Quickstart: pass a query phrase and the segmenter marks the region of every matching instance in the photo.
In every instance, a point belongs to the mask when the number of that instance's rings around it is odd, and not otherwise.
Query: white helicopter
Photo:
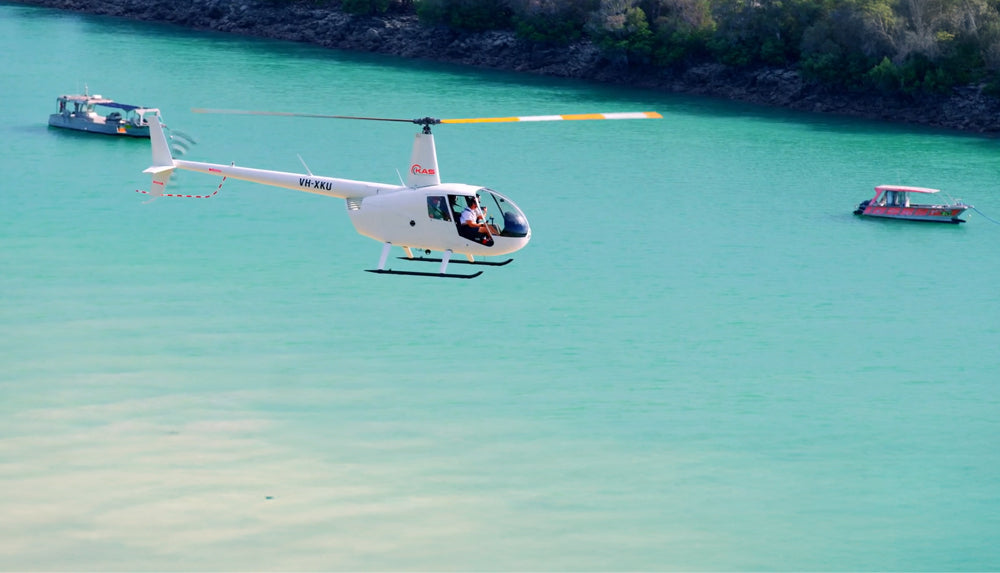
[[[151,191],[136,190],[157,197],[212,197],[193,195],[169,194],[164,192],[173,170],[180,169],[243,180],[346,200],[346,211],[358,233],[383,243],[377,268],[365,270],[376,273],[470,279],[479,276],[483,271],[466,274],[447,272],[449,262],[477,265],[500,266],[510,263],[513,259],[494,262],[479,260],[475,257],[507,255],[524,248],[532,236],[526,215],[507,197],[487,187],[458,183],[441,183],[431,125],[443,124],[539,121],[662,118],[657,112],[637,112],[460,119],[400,119],[254,111],[194,109],[195,113],[219,113],[405,122],[423,126],[414,139],[406,184],[399,185],[317,176],[309,170],[304,174],[174,159],[162,126],[157,116],[149,118],[153,165],[143,171],[152,175]],[[437,273],[387,269],[386,263],[393,245],[401,247],[405,253],[404,260],[441,263]],[[441,258],[428,258],[432,251],[441,251]],[[453,254],[464,255],[465,259],[450,260]],[[414,249],[423,252],[424,256],[414,257]]]

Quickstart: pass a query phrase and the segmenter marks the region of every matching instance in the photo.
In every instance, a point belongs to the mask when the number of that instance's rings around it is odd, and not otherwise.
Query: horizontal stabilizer
[[[160,167],[151,167],[144,171],[147,172],[153,172],[152,184],[148,194],[154,197],[164,196],[166,187],[173,172],[173,167],[164,168]]]
[[[144,173],[157,174],[169,171],[171,171],[176,168],[172,165],[163,165],[159,166],[152,166],[148,168],[143,171]]]
[[[150,191],[136,190],[137,192],[152,195],[151,201],[158,197],[200,198],[211,198],[218,194],[227,177],[223,177],[217,188],[213,193],[206,195],[184,194],[166,193],[164,192],[172,172],[172,168],[165,171],[153,175],[152,187]]]

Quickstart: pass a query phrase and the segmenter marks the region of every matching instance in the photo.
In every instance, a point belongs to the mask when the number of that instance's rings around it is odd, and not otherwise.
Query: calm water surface
[[[0,4],[5,119],[0,131],[0,570],[1000,570],[1000,310],[998,304],[1000,226],[974,212],[961,227],[860,220],[850,212],[880,182],[938,187],[1000,220],[997,140],[312,48]],[[443,179],[487,185],[514,198],[530,217],[535,237],[512,264],[467,282],[373,275],[381,245],[354,233],[341,201],[231,180],[212,200],[147,200],[149,143],[58,131],[45,126],[58,95],[85,87],[121,101],[159,107],[168,123],[198,140],[184,158],[302,172],[298,154],[318,174],[395,183],[408,158],[413,125],[193,114],[194,106],[400,117],[458,117],[657,110],[664,120],[439,126],[435,131]],[[219,180],[183,172],[172,183],[176,192],[211,194]]]

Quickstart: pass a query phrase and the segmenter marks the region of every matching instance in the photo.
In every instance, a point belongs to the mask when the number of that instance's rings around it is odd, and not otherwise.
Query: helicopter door
[[[467,207],[472,204],[472,196],[458,195],[449,195],[449,202],[458,234],[467,239],[488,246],[492,246],[494,242],[491,232],[480,232],[478,226],[471,226],[462,222],[462,215]]]

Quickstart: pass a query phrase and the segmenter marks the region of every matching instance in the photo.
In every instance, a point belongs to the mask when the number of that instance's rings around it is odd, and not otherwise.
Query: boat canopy
[[[108,102],[106,103],[98,104],[107,107],[122,109],[122,110],[129,111],[137,109],[144,109],[144,106],[139,106],[114,102]]]
[[[938,189],[911,186],[889,185],[880,185],[875,187],[875,190],[879,192],[892,191],[903,192],[926,193],[939,193]]]
[[[120,103],[99,96],[75,95],[73,96],[61,96],[59,99],[64,101],[71,102],[121,109],[125,111],[130,111],[140,109],[150,109],[142,106]]]

